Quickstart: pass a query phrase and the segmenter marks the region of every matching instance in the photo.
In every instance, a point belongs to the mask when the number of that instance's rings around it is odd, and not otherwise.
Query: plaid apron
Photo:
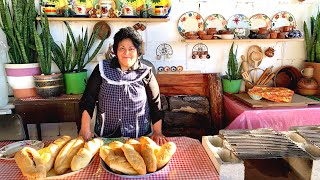
[[[138,70],[128,71],[121,71],[120,68],[113,68],[109,65],[111,61],[99,61],[99,67],[102,78],[102,83],[100,87],[99,96],[97,119],[95,126],[95,134],[101,137],[132,137],[136,138],[151,132],[151,125],[149,115],[149,107],[145,87],[142,80],[147,75],[150,70],[151,69],[142,63],[141,66]]]

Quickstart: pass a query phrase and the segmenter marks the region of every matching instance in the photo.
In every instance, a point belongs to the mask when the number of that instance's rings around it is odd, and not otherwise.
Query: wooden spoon
[[[254,83],[258,82],[257,81],[257,71],[258,63],[262,60],[263,56],[261,52],[255,51],[253,52],[252,52],[250,56],[251,56],[251,58],[254,62],[255,63],[254,66],[255,67],[254,72]]]
[[[244,55],[241,55],[242,63],[242,68],[244,72],[248,72],[249,68],[248,61],[247,62]]]

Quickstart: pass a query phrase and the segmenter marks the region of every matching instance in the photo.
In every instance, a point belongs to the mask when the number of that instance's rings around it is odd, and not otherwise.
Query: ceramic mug
[[[46,15],[57,15],[57,8],[56,10],[55,5],[46,5],[48,6],[44,7],[44,10],[43,10]]]
[[[77,5],[75,11],[76,14],[79,15],[86,15],[86,6],[84,5]]]
[[[112,7],[112,2],[108,1],[107,2],[103,2],[100,4],[101,8],[101,13],[102,17],[108,17],[108,13],[109,11]]]
[[[122,10],[122,15],[127,16],[134,16],[135,14],[134,15],[134,10],[132,6],[125,6],[127,7],[123,7]]]
[[[163,6],[155,6],[154,11],[154,15],[157,16],[162,16],[166,15],[166,8]]]
[[[309,66],[305,67],[305,68],[301,70],[301,74],[305,77],[308,78],[312,78],[314,73],[314,69],[313,66]]]

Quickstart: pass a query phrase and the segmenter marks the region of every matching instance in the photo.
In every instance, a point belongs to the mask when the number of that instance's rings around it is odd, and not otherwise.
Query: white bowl
[[[250,97],[254,100],[258,100],[262,99],[262,97],[254,94],[249,94]]]

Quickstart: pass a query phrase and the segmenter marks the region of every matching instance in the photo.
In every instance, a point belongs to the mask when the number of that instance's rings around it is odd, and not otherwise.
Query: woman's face
[[[119,42],[117,50],[117,55],[120,66],[122,70],[127,70],[136,62],[138,58],[138,54],[137,50],[133,44],[131,40],[132,39],[126,38],[128,39],[123,39],[123,40]]]

